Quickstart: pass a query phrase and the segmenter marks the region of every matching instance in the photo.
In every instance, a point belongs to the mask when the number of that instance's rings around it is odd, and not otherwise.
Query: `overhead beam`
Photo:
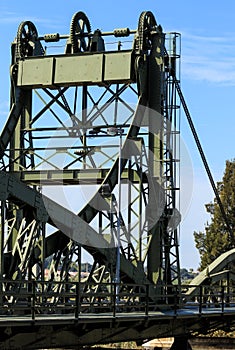
[[[26,88],[49,88],[73,86],[81,86],[85,84],[91,85],[95,85],[104,83],[108,84],[112,83],[129,83],[134,82],[133,62],[133,50],[125,50],[118,52],[107,52],[93,53],[87,52],[75,55],[64,55],[41,57],[35,57],[25,58],[19,61],[19,65],[17,85]]]
[[[11,172],[11,174],[18,178],[23,182],[27,184],[34,185],[72,185],[82,185],[101,184],[107,175],[110,169],[67,169],[65,170],[33,170],[27,171]],[[139,175],[136,170],[130,169],[125,169],[122,173],[122,181],[125,182],[125,180],[131,181],[133,183],[139,183],[140,179]],[[146,174],[142,175],[142,182],[147,183],[147,178]]]

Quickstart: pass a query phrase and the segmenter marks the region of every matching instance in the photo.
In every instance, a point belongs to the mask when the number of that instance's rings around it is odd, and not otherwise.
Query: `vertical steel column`
[[[87,97],[88,89],[87,85],[84,85],[82,88],[82,125],[86,125],[87,119],[87,106],[88,108],[87,101],[88,100]],[[86,132],[84,132],[82,136],[82,142],[84,149],[86,148],[87,144]],[[86,169],[86,154],[83,158],[83,169]],[[76,111],[74,107],[74,114],[75,112]]]
[[[4,269],[4,248],[5,230],[5,212],[6,208],[5,207],[6,203],[5,201],[1,201],[1,224],[0,241],[0,279],[4,278],[3,277]],[[2,289],[2,286],[1,287]]]
[[[162,179],[163,169],[163,120],[161,116],[161,83],[162,56],[164,41],[163,33],[155,33],[152,37],[152,50],[149,59],[148,75],[149,87],[148,96],[149,94],[149,171],[154,189],[149,191],[150,217],[156,214],[156,208],[158,213],[160,209],[160,201],[161,194],[160,194],[163,183]],[[148,277],[153,283],[157,283],[161,275],[162,259],[162,243],[163,229],[161,219],[150,228],[151,236],[151,240],[148,253]],[[151,224],[154,219],[153,217],[150,220]],[[156,193],[160,195],[156,199]]]

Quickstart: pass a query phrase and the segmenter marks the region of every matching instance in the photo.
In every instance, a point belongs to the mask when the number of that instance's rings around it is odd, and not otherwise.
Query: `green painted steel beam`
[[[9,143],[17,125],[19,119],[23,104],[23,93],[22,89],[18,88],[16,88],[15,97],[16,101],[12,104],[10,112],[8,117],[1,134],[0,139],[0,158],[2,158],[7,147]]]
[[[223,280],[224,276],[222,273],[220,277],[218,275],[221,271],[224,272],[223,270],[228,266],[234,264],[235,258],[235,248],[232,249],[222,254],[217,258],[202,271],[190,282],[189,286],[193,286],[189,288],[186,294],[189,298],[193,296],[198,292],[198,288],[204,284],[208,284],[209,279],[211,283],[216,282],[219,280]],[[226,274],[230,273],[226,270]]]
[[[11,174],[18,178],[23,182],[32,185],[57,185],[74,185],[101,184],[108,173],[110,169],[67,169],[65,170],[34,170],[26,171],[12,172]],[[122,181],[125,182],[125,180],[131,181],[133,183],[139,183],[140,177],[137,171],[125,169],[122,173]],[[142,182],[147,183],[147,177],[142,175]]]
[[[80,55],[64,55],[44,57],[32,57],[19,61],[19,67],[17,85],[26,88],[40,88],[47,87],[51,88],[56,87],[77,86],[81,86],[85,84],[94,85],[105,83],[129,83],[134,82],[133,63],[133,50],[125,50],[118,52],[93,53],[87,52]]]

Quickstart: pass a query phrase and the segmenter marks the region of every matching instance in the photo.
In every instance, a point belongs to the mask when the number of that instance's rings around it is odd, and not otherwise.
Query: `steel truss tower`
[[[69,35],[51,34],[39,36],[35,26],[31,21],[22,22],[19,26],[16,38],[12,45],[11,82],[11,109],[1,135],[1,169],[0,178],[1,222],[0,275],[4,282],[2,288],[7,289],[16,288],[14,283],[24,280],[49,281],[60,281],[56,292],[64,291],[74,269],[78,271],[75,280],[79,282],[81,278],[82,257],[85,251],[89,254],[92,268],[84,283],[84,290],[96,292],[105,288],[105,282],[116,282],[118,286],[117,293],[128,289],[128,282],[138,286],[148,285],[150,298],[155,304],[169,294],[173,283],[180,285],[178,239],[178,227],[181,218],[178,210],[179,194],[179,109],[175,86],[175,76],[180,57],[177,44],[180,40],[179,33],[165,34],[152,13],[147,11],[140,14],[137,30],[126,28],[117,29],[110,32],[92,31],[89,20],[83,12],[78,12],[72,17]],[[57,53],[54,43],[64,43],[64,53]],[[132,47],[128,49],[125,37],[132,37]],[[24,287],[18,282],[17,291]],[[52,288],[48,282],[44,288]]]

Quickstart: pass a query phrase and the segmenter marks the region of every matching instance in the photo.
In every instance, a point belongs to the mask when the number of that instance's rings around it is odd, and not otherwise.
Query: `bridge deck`
[[[58,314],[45,314],[43,315],[37,314],[33,320],[31,315],[0,315],[0,327],[5,326],[17,326],[37,324],[38,325],[58,325],[58,324],[62,325],[78,323],[88,324],[97,323],[129,322],[144,321],[153,321],[179,319],[190,319],[205,318],[223,316],[231,316],[235,315],[235,304],[234,306],[226,307],[223,312],[220,307],[209,307],[203,308],[200,313],[198,306],[191,306],[175,310],[166,310],[152,311],[147,314],[144,312],[130,312],[126,313],[120,312],[116,312],[115,317],[112,312],[102,313],[85,313],[79,314],[77,318],[76,318],[74,313]]]

